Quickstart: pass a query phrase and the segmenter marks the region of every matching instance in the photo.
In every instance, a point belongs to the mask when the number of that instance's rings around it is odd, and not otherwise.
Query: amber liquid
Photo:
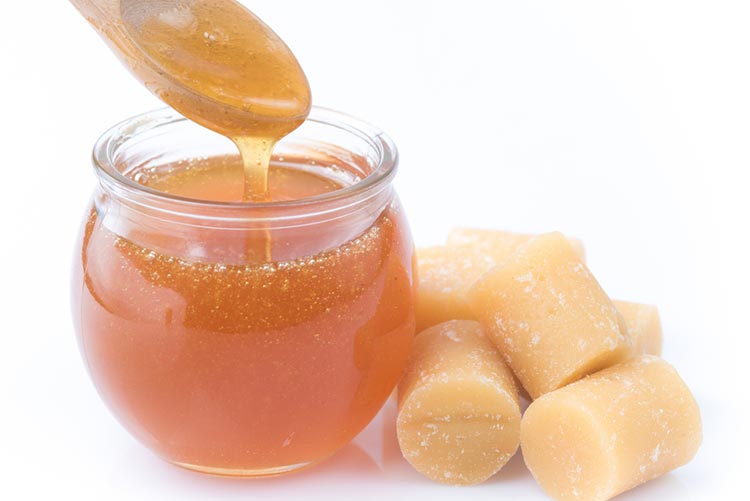
[[[313,255],[297,255],[299,246],[308,246],[315,237],[298,231],[274,238],[276,262],[232,264],[234,257],[185,258],[182,245],[202,246],[202,254],[231,252],[245,236],[206,237],[200,228],[174,243],[159,231],[149,233],[142,224],[130,239],[111,232],[95,209],[84,226],[75,295],[81,348],[98,390],[127,428],[146,445],[172,461],[187,467],[220,474],[256,475],[277,473],[322,459],[343,446],[372,419],[397,382],[408,355],[414,328],[412,265],[413,249],[399,209],[390,206],[359,237]],[[242,196],[242,177],[236,156],[192,162],[188,168],[166,168],[132,175],[141,183],[182,197],[235,199]],[[275,200],[306,197],[337,188],[338,182],[272,162],[270,193]]]

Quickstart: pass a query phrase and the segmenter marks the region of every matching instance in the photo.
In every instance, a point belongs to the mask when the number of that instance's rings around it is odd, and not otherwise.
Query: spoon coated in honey
[[[99,32],[139,80],[161,99],[186,117],[234,140],[250,137],[266,139],[271,144],[298,127],[310,112],[311,96],[307,79],[294,55],[280,38],[256,16],[236,1],[228,0],[70,0]]]

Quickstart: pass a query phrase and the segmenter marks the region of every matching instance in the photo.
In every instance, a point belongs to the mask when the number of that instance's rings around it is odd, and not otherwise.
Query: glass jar
[[[394,388],[407,361],[415,326],[415,256],[409,229],[392,184],[397,165],[396,147],[382,132],[342,114],[315,108],[306,123],[277,145],[276,160],[335,178],[344,188],[301,200],[265,203],[213,202],[179,197],[150,189],[137,180],[148,173],[190,165],[189,159],[236,154],[231,142],[198,126],[170,110],[151,112],[125,121],[105,133],[95,146],[93,160],[99,183],[84,221],[73,266],[73,313],[80,349],[97,390],[112,412],[135,437],[158,455],[180,466],[214,474],[250,476],[284,473],[318,462],[344,446],[374,417]]]

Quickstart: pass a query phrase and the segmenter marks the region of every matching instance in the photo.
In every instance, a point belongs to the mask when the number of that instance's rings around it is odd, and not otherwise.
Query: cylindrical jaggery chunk
[[[660,319],[657,307],[652,305],[629,302],[626,301],[614,300],[613,303],[624,319],[633,347],[634,354],[642,354],[661,355],[662,347],[662,332]]]
[[[467,301],[467,293],[476,280],[495,266],[505,261],[522,245],[535,236],[496,230],[460,228],[452,229],[448,237],[448,244],[443,246],[424,247],[417,249],[419,280],[417,307],[417,332],[438,323],[452,319],[476,319]],[[583,261],[585,253],[581,241],[573,238],[568,239]]]
[[[399,408],[397,420],[397,436],[403,455],[416,470],[434,481],[455,485],[470,485],[482,482],[501,469],[517,450],[519,442],[520,410],[518,393],[511,373],[490,341],[485,337],[480,324],[474,321],[455,320],[446,322],[425,330],[416,337],[410,362],[399,387]]]
[[[587,375],[620,362],[633,353],[623,320],[606,294],[565,237],[559,233],[550,233],[536,237],[520,248],[506,261],[483,275],[469,293],[469,303],[491,339],[497,346],[531,397],[536,398]]]
[[[418,272],[419,279],[417,293],[416,322],[417,333],[439,323],[453,319],[474,319],[474,315],[465,298],[467,288],[483,273],[494,266],[494,260],[481,258],[477,253],[445,246],[417,248]]]
[[[524,415],[521,427],[521,446],[526,464],[543,489],[554,499],[595,501],[608,499],[689,462],[695,454],[702,440],[700,411],[692,394],[672,366],[655,356],[641,355],[543,396],[532,403]]]

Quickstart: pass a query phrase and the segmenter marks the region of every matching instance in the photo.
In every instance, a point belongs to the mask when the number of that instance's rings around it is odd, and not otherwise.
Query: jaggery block
[[[434,481],[455,485],[470,485],[482,482],[501,469],[517,450],[519,442],[520,411],[518,394],[511,371],[507,368],[493,344],[486,338],[479,323],[474,321],[456,320],[443,323],[425,330],[416,337],[409,365],[399,386],[398,400],[397,437],[403,455],[416,470]]]
[[[625,322],[633,347],[634,354],[642,354],[661,355],[662,347],[662,331],[660,319],[657,307],[653,305],[643,304],[617,300],[612,300],[615,306],[622,316]]]
[[[550,233],[536,237],[520,248],[503,264],[486,273],[469,292],[469,302],[489,337],[497,346],[522,384],[533,399],[592,373],[615,364],[633,353],[623,320],[606,294],[565,237],[559,233]]]
[[[496,264],[492,259],[484,259],[477,253],[470,250],[440,246],[417,248],[418,272],[418,282],[416,316],[416,329],[418,333],[426,328],[451,319],[474,319],[473,314],[465,299],[466,290],[480,276]]]
[[[690,391],[671,365],[654,356],[641,355],[541,397],[532,403],[524,415],[521,426],[521,445],[525,462],[535,478],[548,495],[558,500],[605,500],[689,462],[695,454],[702,440],[701,420],[698,406]]]
[[[453,319],[475,319],[466,297],[469,289],[484,273],[506,260],[522,245],[528,242],[534,235],[530,235],[493,230],[483,230],[458,227],[452,230],[448,237],[448,245],[421,248],[417,250],[419,281],[417,308],[417,332],[441,322]],[[578,239],[569,239],[583,261],[584,257],[583,245]]]

